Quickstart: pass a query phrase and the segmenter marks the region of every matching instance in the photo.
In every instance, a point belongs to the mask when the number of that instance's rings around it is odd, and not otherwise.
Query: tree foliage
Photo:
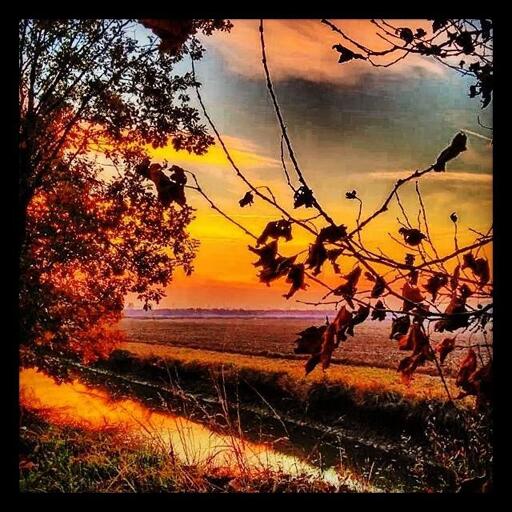
[[[429,20],[432,28],[428,31],[410,26],[396,26],[382,19],[371,21],[375,28],[376,34],[385,43],[385,49],[375,50],[354,39],[329,20],[324,19],[321,21],[342,37],[344,41],[363,53],[357,53],[339,43],[332,48],[340,53],[339,63],[343,64],[356,59],[367,60],[373,67],[390,67],[411,55],[415,54],[433,59],[465,76],[472,77],[475,81],[469,88],[470,98],[480,97],[482,109],[491,103],[494,84],[493,45],[493,21],[489,19],[448,19],[437,18]]]
[[[175,149],[202,155],[213,142],[197,111],[190,103],[188,88],[198,85],[191,73],[176,74],[173,69],[194,44],[194,57],[200,59],[203,50],[195,35],[199,33],[210,34],[215,30],[229,30],[230,23],[220,20],[161,20],[157,23],[145,19],[145,24],[156,31],[167,29],[165,43],[134,20],[20,20],[19,25],[19,201],[18,250],[20,261],[19,298],[23,357],[50,350],[55,353],[79,355],[90,360],[107,353],[120,336],[115,329],[127,293],[135,293],[147,306],[160,300],[177,266],[190,273],[197,243],[189,238],[186,229],[193,216],[193,209],[187,205],[184,190],[186,179],[184,170],[172,165],[168,177],[166,165],[150,166],[146,156],[149,147],[162,147],[171,142]]]

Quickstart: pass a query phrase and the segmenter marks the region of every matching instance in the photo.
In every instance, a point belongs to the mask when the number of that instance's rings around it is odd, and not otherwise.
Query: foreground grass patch
[[[313,479],[308,476],[290,475],[280,471],[263,470],[239,473],[206,465],[185,465],[170,454],[149,447],[140,440],[114,428],[106,428],[98,430],[52,425],[40,416],[22,408],[20,438],[20,491],[25,492],[62,492],[66,493],[89,492],[336,492],[348,492],[348,487],[337,488],[320,479]]]

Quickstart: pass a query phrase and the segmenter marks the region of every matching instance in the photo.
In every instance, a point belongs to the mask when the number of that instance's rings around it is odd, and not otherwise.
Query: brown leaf
[[[294,293],[300,289],[306,289],[307,286],[304,281],[305,273],[304,264],[293,264],[288,273],[286,281],[288,283],[292,283],[291,287],[287,294],[282,296],[288,299],[295,294]]]
[[[327,257],[332,265],[333,269],[336,274],[339,274],[341,270],[339,265],[336,261],[339,256],[343,253],[343,249],[331,249],[327,251]]]
[[[456,338],[446,338],[442,340],[438,345],[437,343],[435,350],[439,353],[440,359],[440,364],[442,365],[448,354],[454,350],[455,346]]]
[[[405,282],[402,291],[402,296],[404,297],[403,310],[404,312],[408,311],[413,308],[424,300],[424,298],[418,288],[409,284],[408,282]]]
[[[331,47],[341,54],[339,58],[338,63],[344,63],[354,59],[361,59],[366,60],[366,57],[360,54],[354,52],[348,48],[340,44],[336,44]]]
[[[320,352],[322,343],[322,336],[327,327],[328,326],[324,325],[319,327],[315,326],[309,327],[302,331],[298,333],[299,338],[295,342],[297,346],[294,350],[294,353],[299,354],[310,354],[312,355]]]
[[[439,332],[444,332],[445,330],[452,332],[457,329],[468,326],[469,320],[469,316],[460,313],[466,313],[466,297],[453,294],[451,300],[444,313],[447,315],[435,324],[434,329]]]
[[[473,387],[470,381],[470,377],[472,373],[476,371],[477,367],[477,358],[476,354],[474,350],[470,348],[465,358],[462,362],[459,368],[456,378],[455,384],[460,387],[465,391],[473,391]]]
[[[352,326],[356,325],[365,321],[369,315],[370,311],[370,307],[369,306],[361,305],[355,314],[352,319]]]
[[[334,289],[332,293],[338,296],[343,296],[352,308],[353,306],[352,298],[357,290],[357,284],[361,274],[361,269],[358,265],[347,275],[343,276],[346,281],[347,282],[343,284]]]
[[[386,313],[385,308],[383,303],[380,299],[379,301],[377,301],[375,305],[371,315],[371,319],[374,320],[383,321],[386,317]]]
[[[307,375],[317,366],[321,359],[321,354],[319,351],[318,353],[311,355],[311,356],[307,361],[305,365],[305,375]]]
[[[317,236],[317,240],[321,242],[335,243],[341,240],[346,237],[347,233],[345,225],[341,224],[342,225],[335,226],[333,225],[322,228]]]
[[[336,324],[332,323],[327,326],[327,327],[323,334],[322,339],[322,344],[320,360],[321,360],[323,369],[327,369],[330,365],[332,355],[336,346],[335,340],[336,332]]]
[[[273,264],[263,268],[258,275],[261,282],[268,284],[273,281],[287,274],[294,263],[297,255],[290,257],[280,257],[276,258]]]
[[[450,286],[453,292],[458,287],[460,272],[460,264],[455,267],[455,268],[450,280]]]
[[[252,264],[256,267],[261,266],[266,267],[271,266],[275,263],[275,259],[277,255],[278,249],[278,245],[276,239],[261,248],[255,248],[251,246],[248,246],[249,250],[254,253],[261,257],[260,259]]]
[[[280,237],[284,237],[286,241],[290,241],[292,238],[291,228],[291,224],[288,220],[281,219],[281,220],[269,222],[260,236],[257,240],[257,246],[265,243],[269,237],[277,240]]]
[[[305,206],[307,209],[313,206],[315,201],[312,190],[304,186],[302,186],[296,190],[294,196],[294,208],[298,208],[301,206]]]
[[[397,317],[392,320],[392,328],[390,336],[390,339],[398,339],[402,335],[406,334],[408,331],[411,323],[409,315],[405,315],[402,317]]]
[[[347,310],[345,306],[342,306],[338,312],[336,317],[333,322],[335,328],[337,340],[337,345],[341,341],[346,341],[347,337],[346,336],[347,331],[351,328],[352,322],[352,318],[353,314]]]
[[[371,295],[372,298],[376,298],[382,295],[384,292],[386,288],[386,283],[384,279],[380,276],[379,275],[375,281],[374,287],[372,288]]]
[[[426,236],[417,229],[412,228],[410,229],[403,227],[399,228],[399,232],[403,237],[406,244],[413,246],[419,245]]]
[[[326,260],[328,256],[327,249],[326,251],[325,247],[322,242],[317,239],[314,243],[309,246],[309,250],[308,257],[305,263],[309,269],[313,269],[313,275],[317,275],[321,272],[321,268],[323,264]]]
[[[248,205],[252,205],[254,202],[254,197],[251,191],[248,191],[239,201],[239,203],[240,207],[244,207]]]
[[[448,277],[444,274],[437,273],[433,275],[428,279],[427,283],[423,288],[428,291],[432,296],[432,300],[435,301],[438,293],[439,289],[446,285],[448,282]]]
[[[164,174],[162,165],[156,163],[149,165],[149,159],[144,159],[136,168],[136,172],[150,180],[155,184],[157,191],[159,200],[163,206],[168,207],[173,201],[183,207],[186,203],[186,199],[184,191],[184,187],[186,183],[186,176],[184,170],[177,166],[172,166],[170,170],[173,171],[170,177]]]
[[[484,285],[489,281],[490,277],[490,271],[488,262],[486,259],[482,258],[475,259],[472,253],[468,253],[463,256],[463,262],[462,269],[469,268],[472,270],[473,274],[479,278],[479,282],[480,286]]]
[[[461,152],[466,151],[466,147],[467,137],[464,133],[460,132],[455,136],[450,145],[442,151],[434,165],[434,171],[445,171],[445,167],[447,162],[457,157]]]
[[[407,253],[405,256],[405,264],[408,265],[412,266],[414,263],[415,259],[415,255],[410,253]]]

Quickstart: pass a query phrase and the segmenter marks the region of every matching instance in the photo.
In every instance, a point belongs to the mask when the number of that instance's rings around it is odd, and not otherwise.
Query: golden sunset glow
[[[314,20],[268,20],[265,24],[269,65],[294,148],[305,176],[325,210],[337,221],[353,229],[357,223],[358,203],[345,200],[345,192],[355,189],[363,202],[362,219],[381,206],[397,179],[405,177],[414,170],[427,167],[458,131],[465,129],[468,137],[468,149],[449,165],[446,173],[432,173],[422,178],[419,184],[425,202],[431,236],[439,255],[454,251],[454,227],[448,216],[455,210],[459,218],[458,245],[471,244],[477,236],[475,231],[486,233],[492,225],[492,146],[487,135],[477,123],[478,104],[467,98],[464,81],[434,60],[414,55],[389,68],[373,68],[360,60],[340,67],[331,48],[340,39],[330,28]],[[235,163],[256,186],[269,186],[281,204],[300,220],[315,215],[314,208],[293,210],[293,196],[286,184],[280,159],[280,135],[272,106],[267,96],[261,61],[257,20],[236,20],[231,34],[218,33],[205,41],[209,52],[196,68],[203,97]],[[216,212],[195,191],[187,190],[188,202],[198,210],[189,232],[201,242],[195,261],[195,271],[189,278],[178,272],[159,307],[203,307],[305,309],[296,299],[312,300],[324,292],[316,283],[288,301],[281,296],[289,286],[280,281],[268,287],[258,281],[254,255],[246,249],[253,240]],[[217,140],[205,155],[199,156],[168,147],[148,150],[153,159],[179,165],[196,173],[203,189],[223,211],[258,236],[267,222],[281,218],[279,213],[257,197],[253,206],[240,209],[238,201],[248,189],[236,175]],[[365,227],[363,239],[374,252],[382,251],[393,258],[402,259],[406,250],[395,241],[403,216],[394,198],[387,212]],[[375,28],[369,20],[332,20],[352,36],[377,51],[387,44],[375,34]],[[400,199],[414,225],[418,224],[419,204],[414,180],[400,189]],[[292,255],[307,248],[314,238],[298,226],[293,227],[293,241],[279,244],[284,255]],[[326,265],[320,277],[331,286],[341,281]],[[348,272],[355,261],[341,257],[342,274]],[[431,24],[424,20],[408,20],[408,24],[427,29]],[[492,265],[491,245],[481,249]],[[288,170],[294,180],[293,166],[285,153]]]

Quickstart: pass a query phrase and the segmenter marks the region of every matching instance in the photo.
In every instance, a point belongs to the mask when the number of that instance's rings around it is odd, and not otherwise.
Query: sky
[[[491,124],[491,106],[481,112],[479,100],[467,97],[470,83],[452,70],[426,57],[413,56],[389,68],[374,68],[362,60],[339,65],[333,45],[342,42],[339,36],[317,20],[266,20],[265,27],[267,57],[276,92],[300,166],[319,201],[336,221],[354,228],[359,204],[345,199],[345,192],[355,189],[363,202],[363,218],[379,207],[399,177],[429,166],[460,129],[468,135],[468,149],[448,165],[446,173],[433,173],[420,181],[420,188],[426,205],[431,234],[441,255],[453,251],[453,225],[448,218],[454,210],[459,218],[459,244],[471,242],[476,236],[468,228],[486,232],[492,224],[492,150],[488,131],[478,125],[478,116],[485,125]],[[204,38],[205,56],[195,67],[207,109],[237,164],[255,185],[267,185],[289,211],[293,210],[292,192],[286,185],[280,161],[280,132],[264,78],[259,41],[258,20],[233,20],[232,33],[220,33]],[[188,201],[197,211],[189,233],[200,241],[193,276],[186,277],[179,269],[159,307],[185,308],[308,309],[294,299],[314,301],[323,295],[323,290],[315,284],[286,301],[282,296],[290,286],[282,280],[268,287],[258,281],[257,269],[251,264],[258,258],[247,250],[250,238],[209,207],[205,200],[193,191],[187,190]],[[235,174],[218,143],[202,157],[174,151],[171,146],[153,151],[151,155],[155,161],[164,159],[195,172],[205,191],[224,211],[259,236],[268,221],[280,219],[280,214],[256,198],[254,205],[241,209],[237,202],[248,189]],[[401,214],[394,201],[390,209],[365,229],[363,240],[369,246],[402,259],[406,250],[391,239],[389,233],[396,235],[400,225],[396,219]],[[369,20],[331,20],[352,37],[377,49],[382,45]],[[289,256],[306,248],[313,238],[295,227],[293,241],[280,243],[280,251]],[[413,182],[400,190],[400,198],[415,223],[419,206]],[[332,285],[342,283],[327,266],[320,277]],[[302,208],[292,212],[301,219],[314,216],[313,209]],[[407,20],[407,26],[429,28],[430,22]],[[348,272],[355,262],[341,259],[342,272]]]

